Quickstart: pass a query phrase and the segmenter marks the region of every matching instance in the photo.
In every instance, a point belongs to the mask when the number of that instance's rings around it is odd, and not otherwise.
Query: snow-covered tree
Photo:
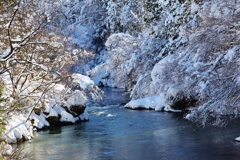
[[[201,7],[196,2],[188,3],[183,2],[188,11],[190,20],[186,22],[176,21],[181,23],[174,27],[181,32],[177,33],[180,37],[175,40],[168,42],[169,48],[172,54],[167,56],[159,61],[154,67],[151,73],[151,82],[149,95],[157,95],[164,93],[166,97],[168,105],[175,109],[189,110],[189,114],[186,114],[186,118],[198,122],[202,125],[208,124],[221,125],[227,124],[224,118],[227,114],[228,118],[239,116],[239,83],[238,81],[240,73],[239,68],[239,43],[238,32],[239,28],[236,23],[238,16],[236,1],[224,1],[224,3],[220,3],[207,2],[203,3]],[[169,16],[165,22],[169,22],[166,26],[170,25],[173,22]],[[166,7],[175,6],[172,2],[170,6],[166,1]],[[186,16],[185,13],[178,16],[181,19]],[[182,7],[175,7],[176,10]],[[174,10],[174,14],[178,13]],[[235,12],[232,11],[235,7]],[[210,14],[206,11],[211,11]]]
[[[72,45],[72,49],[81,48],[81,49],[92,50],[97,51],[101,44],[106,35],[108,31],[106,29],[105,25],[104,20],[106,16],[106,8],[100,0],[85,0],[81,1],[77,0],[70,1],[60,0],[47,1],[42,1],[44,7],[47,13],[51,15],[54,14],[54,16],[49,24],[51,28],[59,31],[67,39],[71,40],[67,42]]]
[[[1,31],[1,41],[2,45],[0,58],[1,74],[1,78],[6,84],[4,89],[5,93],[9,95],[7,102],[10,102],[8,112],[16,109],[24,104],[30,106],[34,106],[39,104],[41,98],[49,89],[53,83],[59,82],[66,77],[66,70],[67,64],[71,63],[71,57],[64,53],[64,48],[60,38],[55,34],[49,34],[45,28],[47,25],[48,21],[51,17],[46,15],[45,13],[38,9],[34,2],[16,1],[1,1],[1,3],[4,8],[1,12],[1,19],[2,17],[1,25],[3,28]],[[60,75],[65,72],[64,76]]]
[[[203,124],[212,124],[221,125],[226,124],[222,118],[226,115],[236,117],[239,115],[239,40],[239,25],[236,23],[239,19],[239,6],[238,1],[233,0],[229,1],[223,0],[219,1],[183,0],[185,1],[175,0],[171,1],[167,0],[141,1],[128,1],[108,1],[106,22],[113,33],[106,42],[107,50],[109,58],[105,63],[98,66],[92,70],[90,75],[94,77],[101,77],[103,82],[113,82],[114,86],[131,89],[131,95],[133,99],[157,95],[163,95],[166,99],[166,105],[176,109],[187,110],[186,118]],[[131,22],[135,24],[140,23],[135,30]],[[101,74],[111,70],[107,76],[100,76],[105,74]],[[107,85],[110,83],[103,83]]]
[[[65,38],[61,32],[53,25],[55,18],[54,12],[46,11],[46,3],[40,3],[43,1],[30,1],[14,0],[12,1],[1,1],[0,20],[0,24],[1,28],[0,33],[1,44],[0,53],[0,82],[3,82],[3,91],[1,97],[5,100],[0,103],[1,118],[0,120],[2,125],[2,116],[7,118],[7,125],[6,130],[10,131],[3,137],[10,143],[15,143],[20,139],[31,139],[31,134],[30,123],[28,120],[35,120],[34,125],[39,128],[51,125],[45,119],[46,117],[57,116],[61,116],[60,122],[75,122],[79,120],[85,120],[89,118],[85,115],[81,115],[84,111],[87,100],[89,96],[93,99],[98,99],[101,95],[98,88],[94,86],[92,81],[88,77],[81,75],[72,75],[70,71],[71,65],[76,62],[76,57],[80,59],[81,55],[75,55],[73,48],[69,47],[70,38]],[[18,130],[13,124],[19,123],[18,127],[20,127],[23,133],[14,134]],[[39,122],[38,117],[43,118],[44,124]],[[50,115],[43,116],[43,112]],[[17,130],[11,130],[11,126]],[[11,135],[17,135],[15,137]],[[53,5],[54,3],[49,3]]]
[[[144,12],[143,5],[144,5],[143,1],[129,0],[123,0],[125,1],[117,0],[112,0],[108,1],[102,0],[103,1],[107,11],[106,14],[106,19],[105,17],[104,21],[106,24],[107,28],[109,28],[113,34],[114,33],[121,32],[131,34],[137,34],[143,28],[144,22]]]

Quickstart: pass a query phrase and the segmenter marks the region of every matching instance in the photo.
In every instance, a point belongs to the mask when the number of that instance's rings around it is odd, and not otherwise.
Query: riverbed
[[[37,160],[189,160],[240,159],[240,143],[233,140],[240,135],[240,123],[234,121],[225,128],[209,127],[202,128],[193,123],[183,119],[181,113],[156,112],[152,110],[131,110],[124,108],[123,104],[127,101],[127,95],[122,90],[105,88],[106,96],[101,105],[92,105],[87,108],[89,115],[89,121],[67,126],[60,127],[50,130],[37,132],[32,140],[23,144],[24,152],[28,152],[32,154],[32,159]]]

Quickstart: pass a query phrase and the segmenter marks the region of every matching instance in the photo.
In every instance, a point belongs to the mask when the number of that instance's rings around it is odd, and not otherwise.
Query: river
[[[214,160],[212,159],[223,160],[240,159],[240,143],[234,141],[235,138],[240,135],[240,123],[233,122],[224,128],[209,127],[203,128],[197,127],[196,124],[190,122],[183,119],[181,114],[177,113],[157,112],[150,110],[130,110],[123,107],[122,103],[126,103],[127,95],[123,95],[123,91],[116,89],[105,88],[106,96],[101,107],[94,106],[88,107],[90,121],[67,126],[65,126],[46,131],[42,131],[35,133],[35,137],[30,141],[22,144],[24,148],[24,152],[28,152],[32,154],[32,159],[37,160]]]

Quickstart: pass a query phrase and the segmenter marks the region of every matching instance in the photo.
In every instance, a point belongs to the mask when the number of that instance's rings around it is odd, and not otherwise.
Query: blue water
[[[225,128],[207,127],[209,128],[199,128],[194,124],[183,119],[181,114],[162,112],[158,112],[146,110],[133,110],[125,109],[122,104],[127,95],[121,96],[124,92],[114,89],[105,89],[107,95],[113,95],[111,99],[105,98],[109,102],[110,100],[113,105],[103,102],[103,107],[96,107],[92,106],[88,108],[90,121],[68,126],[61,127],[48,131],[43,131],[36,133],[34,139],[29,142],[23,144],[25,152],[33,153],[31,159],[38,160],[160,160],[211,160],[240,159],[240,143],[234,141],[235,137],[240,136],[240,123],[234,122],[229,125]]]

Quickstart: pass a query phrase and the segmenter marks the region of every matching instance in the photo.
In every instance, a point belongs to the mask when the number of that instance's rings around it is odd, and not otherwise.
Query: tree
[[[78,106],[80,102],[86,102],[89,96],[93,99],[98,99],[101,95],[98,88],[94,86],[92,81],[86,77],[79,75],[77,77],[78,81],[76,83],[76,76],[74,77],[69,70],[74,62],[74,57],[73,48],[69,44],[68,38],[64,38],[57,27],[53,25],[57,15],[50,11],[46,11],[46,3],[40,4],[38,0],[34,1],[29,1],[15,0],[13,1],[1,1],[1,19],[0,24],[2,28],[0,31],[0,38],[3,47],[0,50],[0,81],[4,81],[3,95],[1,96],[5,99],[1,103],[3,113],[1,114],[7,117],[19,113],[23,113],[27,121],[35,109],[41,112],[45,111],[46,104],[51,100],[55,98],[56,91],[56,86],[61,86],[62,93],[58,93],[60,97],[56,103],[71,114],[71,106],[68,108],[64,108],[65,100],[78,98]],[[90,85],[84,88],[76,86],[86,81]],[[51,107],[55,107],[54,103]],[[80,112],[76,115],[79,116]]]
[[[193,19],[188,23],[183,24],[182,28],[184,28],[180,34],[187,36],[187,43],[174,48],[174,54],[168,56],[156,64],[151,75],[153,80],[151,83],[151,94],[156,94],[165,93],[169,105],[178,109],[187,110],[186,118],[202,125],[226,125],[229,119],[239,117],[240,94],[239,85],[239,77],[240,73],[239,66],[239,27],[236,22],[239,19],[238,12],[231,12],[239,7],[236,1],[221,1],[221,3],[216,3],[209,1],[202,4],[204,7],[197,7],[195,2],[192,2],[195,6],[190,13],[195,14],[195,19]],[[211,13],[207,12],[211,7]],[[221,12],[224,14],[219,14]]]
[[[51,87],[53,83],[59,83],[64,79],[66,83],[68,82],[67,65],[72,62],[71,55],[65,53],[64,45],[61,41],[61,37],[54,32],[48,33],[48,24],[52,17],[52,15],[48,15],[37,6],[35,1],[18,1],[1,1],[1,26],[3,27],[1,31],[1,39],[2,45],[0,59],[0,71],[1,79],[10,82],[5,86],[5,90],[9,95],[8,100],[12,104],[8,103],[7,113],[20,108],[24,105],[29,107],[33,107],[40,104],[40,101]]]

